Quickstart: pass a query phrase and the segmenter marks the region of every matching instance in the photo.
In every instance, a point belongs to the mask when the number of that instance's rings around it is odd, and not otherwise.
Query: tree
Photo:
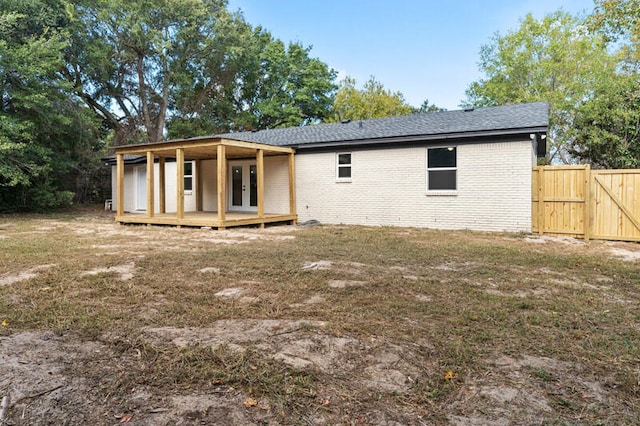
[[[640,66],[640,0],[602,0],[596,3],[595,11],[587,20],[590,30],[602,35],[608,43],[609,49],[618,58],[615,76],[599,83],[593,90],[593,94],[577,111],[574,130],[575,144],[571,153],[582,161],[589,162],[595,167],[616,168],[640,168],[640,80],[639,76]]]
[[[426,113],[437,112],[446,111],[446,109],[444,108],[439,107],[434,104],[430,104],[428,99],[425,99],[421,105],[421,106],[414,111],[417,113]]]
[[[73,83],[75,92],[114,133],[114,144],[139,141],[158,141],[164,138],[165,125],[170,105],[175,103],[173,96],[175,86],[192,77],[193,64],[206,53],[207,41],[215,37],[217,18],[226,13],[223,0],[149,0],[132,2],[127,0],[75,0],[73,11],[75,30],[72,42],[66,52],[67,65],[64,71],[68,80]]]
[[[0,0],[0,156],[0,210],[36,209],[40,210],[67,205],[71,202],[75,191],[78,174],[94,168],[99,160],[96,154],[101,148],[97,135],[97,127],[88,110],[70,95],[68,83],[57,73],[63,66],[62,50],[66,47],[68,38],[67,25],[69,21],[63,3],[52,0]],[[83,180],[82,185],[89,184]]]
[[[605,82],[615,77],[616,58],[607,51],[607,46],[600,35],[589,32],[583,21],[559,10],[546,16],[541,20],[536,20],[529,13],[521,23],[520,28],[505,35],[496,34],[487,45],[482,46],[480,54],[480,68],[486,77],[470,85],[466,93],[467,99],[463,104],[477,106],[488,106],[524,102],[547,101],[550,106],[550,151],[548,160],[568,163],[572,161],[569,150],[573,144],[572,133],[576,111],[584,101],[590,98],[596,86],[604,86]]]
[[[173,138],[232,131],[297,126],[322,121],[329,114],[336,87],[334,83],[336,73],[319,59],[310,57],[310,48],[293,42],[287,46],[281,41],[273,38],[270,33],[259,27],[255,29],[238,18],[233,26],[229,25],[222,35],[212,42],[218,43],[227,53],[224,61],[204,61],[200,67],[200,76],[179,88],[180,100],[175,117],[169,121],[169,135]],[[224,80],[219,84],[210,84],[220,77]]]
[[[622,60],[626,67],[625,71],[637,74],[640,70],[640,0],[600,0],[596,2],[596,7],[593,14],[588,18],[589,28],[604,35],[606,40],[611,43],[616,44],[622,57]]]
[[[622,75],[595,90],[594,96],[582,105],[576,115],[574,134],[575,138],[572,154],[584,161],[601,168],[640,168],[640,85],[635,77]]]
[[[26,37],[22,34],[28,33],[28,29],[24,27],[24,15],[5,7],[0,18],[0,75],[1,100],[0,111],[0,175],[0,186],[6,187],[27,186],[47,168],[48,152],[34,144],[37,133],[36,121],[40,109],[47,108],[49,97],[43,96],[44,86],[51,78],[59,64],[56,52],[62,45],[61,38],[56,34],[51,34],[47,37],[41,36]]]
[[[407,115],[414,112],[414,108],[406,102],[401,92],[393,92],[384,88],[383,84],[379,82],[372,76],[364,85],[363,90],[356,89],[357,79],[347,76],[341,83],[334,102],[332,115],[328,121],[333,122],[338,122],[344,120],[353,120],[368,119]]]
[[[309,56],[310,49],[294,43],[285,48],[284,44],[260,28],[254,30],[239,13],[228,13],[225,0],[149,0],[134,2],[127,0],[74,0],[75,36],[66,54],[68,64],[65,71],[68,80],[73,82],[75,91],[113,132],[113,144],[161,140],[167,137],[186,137],[223,131],[297,125],[320,120],[326,115],[332,100],[335,73],[319,60]]]

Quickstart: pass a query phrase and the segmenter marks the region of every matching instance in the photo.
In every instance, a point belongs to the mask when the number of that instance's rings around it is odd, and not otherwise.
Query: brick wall
[[[531,176],[534,159],[531,141],[457,145],[457,191],[448,195],[432,195],[426,191],[426,147],[352,151],[352,178],[350,182],[336,181],[336,153],[296,153],[296,176],[297,210],[300,221],[316,219],[323,223],[429,227],[440,229],[466,229],[500,231],[531,231]]]

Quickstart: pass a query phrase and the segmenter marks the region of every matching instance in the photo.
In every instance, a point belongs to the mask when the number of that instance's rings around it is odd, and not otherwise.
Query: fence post
[[[591,229],[591,222],[592,224],[591,215],[592,208],[591,203],[592,203],[591,188],[591,169],[589,163],[585,167],[584,190],[584,201],[585,199],[584,208],[584,238],[586,242],[590,239]]]
[[[545,227],[545,220],[544,189],[544,166],[540,166],[538,169],[538,227],[538,231],[539,235],[543,235]]]

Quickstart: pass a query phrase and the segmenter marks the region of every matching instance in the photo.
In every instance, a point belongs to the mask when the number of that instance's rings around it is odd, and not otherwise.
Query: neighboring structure
[[[120,166],[114,174],[114,205],[118,207],[117,221],[125,222],[224,227],[245,224],[316,219],[322,223],[429,227],[443,229],[466,229],[503,231],[530,231],[532,222],[531,179],[537,156],[545,156],[549,106],[544,102],[477,109],[428,113],[399,117],[227,134],[150,144],[119,147],[116,152]]]

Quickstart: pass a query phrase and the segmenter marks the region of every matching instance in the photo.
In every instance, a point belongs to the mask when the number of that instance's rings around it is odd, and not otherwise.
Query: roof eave
[[[379,138],[344,140],[283,145],[296,148],[297,150],[338,147],[385,144],[401,142],[422,142],[443,141],[453,139],[468,139],[481,137],[526,135],[534,133],[539,134],[546,134],[548,126],[535,126],[526,128],[510,129],[487,130],[468,132],[459,132],[439,134],[414,135]]]

